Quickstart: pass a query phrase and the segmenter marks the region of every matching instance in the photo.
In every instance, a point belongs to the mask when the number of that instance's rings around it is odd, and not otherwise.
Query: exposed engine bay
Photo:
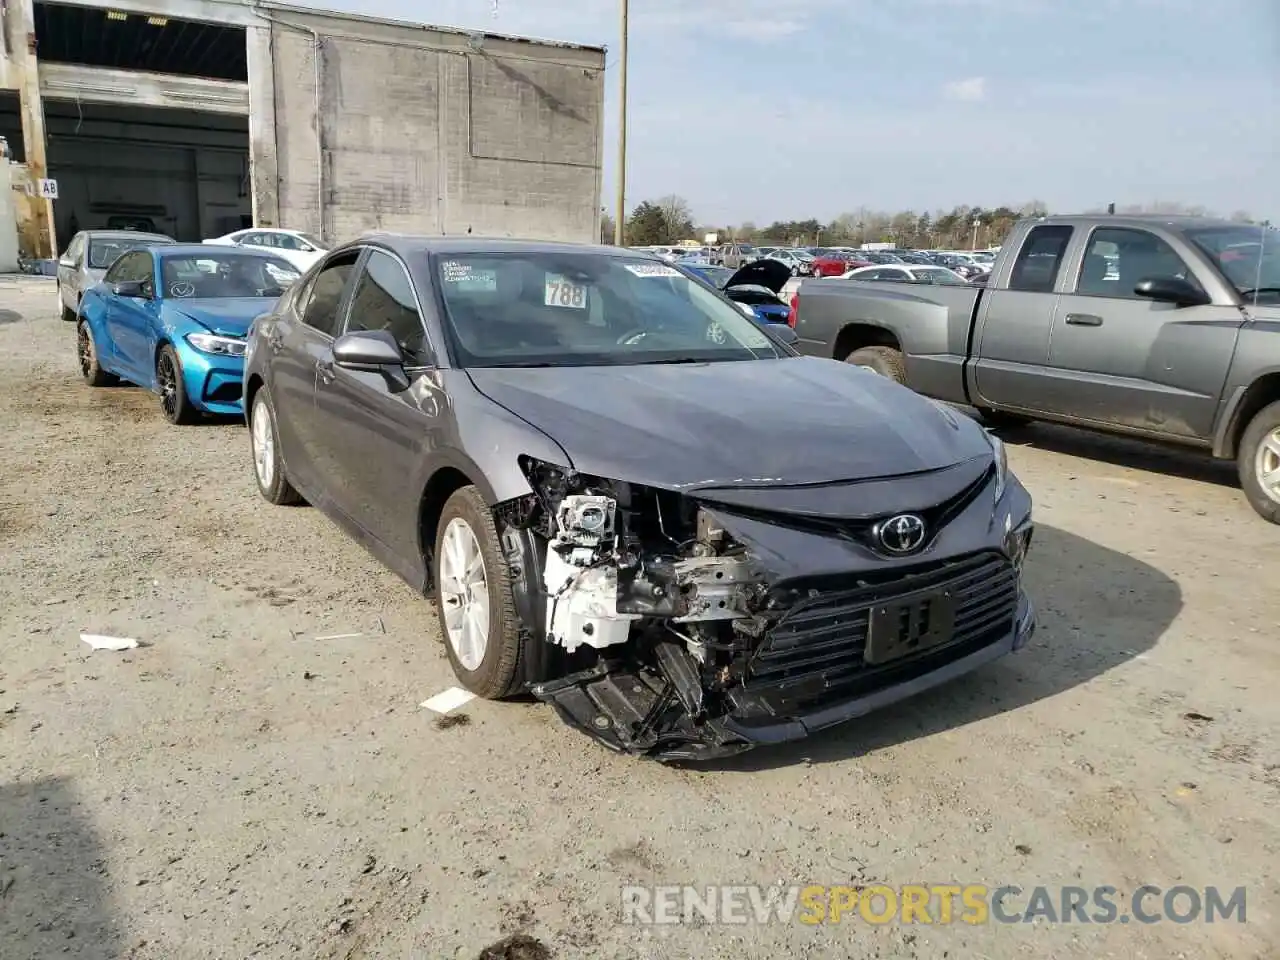
[[[495,512],[512,576],[513,599],[535,655],[531,693],[554,707],[564,720],[615,750],[672,760],[708,759],[738,753],[762,741],[747,729],[755,717],[765,726],[786,723],[791,711],[811,707],[840,683],[865,680],[866,668],[954,640],[959,598],[928,607],[933,623],[907,637],[920,649],[893,650],[883,637],[878,650],[870,648],[872,607],[885,582],[848,575],[833,591],[781,577],[727,529],[733,516],[685,493],[584,476],[536,461],[525,465],[533,495],[499,505]],[[999,605],[1001,617],[1011,623],[1017,588],[1016,570],[1005,561]],[[880,611],[899,620],[903,607]],[[775,732],[763,739],[791,739]]]

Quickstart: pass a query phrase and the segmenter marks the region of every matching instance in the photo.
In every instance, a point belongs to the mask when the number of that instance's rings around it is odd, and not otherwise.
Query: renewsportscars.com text
[[[1126,924],[1246,922],[1246,888],[1233,888],[1143,885],[1125,893],[1113,886],[1004,886],[993,888],[979,884],[951,884],[851,887],[853,886],[789,885],[626,886],[621,889],[621,922],[635,925],[796,923],[814,925],[860,922],[874,924],[1002,924],[1041,923]]]

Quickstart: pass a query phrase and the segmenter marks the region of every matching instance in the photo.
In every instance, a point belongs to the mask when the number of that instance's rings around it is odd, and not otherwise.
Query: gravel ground
[[[1010,437],[1012,465],[1036,497],[1039,525],[1028,574],[1042,617],[1032,648],[949,686],[805,743],[699,769],[675,769],[610,754],[560,723],[545,705],[470,703],[466,722],[440,730],[418,703],[452,684],[431,607],[312,509],[270,507],[255,494],[244,428],[233,422],[175,429],[162,422],[156,398],[132,387],[92,391],[76,378],[73,329],[55,319],[50,282],[0,280],[0,638],[0,955],[9,958],[473,957],[518,932],[543,943],[490,956],[578,958],[906,957],[1263,958],[1279,952],[1280,605],[1275,588],[1280,536],[1250,512],[1223,464],[1043,426]],[[633,927],[618,923],[622,883],[962,883],[1248,887],[1248,923],[873,926],[868,924]],[[126,652],[89,652],[80,631],[138,637],[146,645]]]

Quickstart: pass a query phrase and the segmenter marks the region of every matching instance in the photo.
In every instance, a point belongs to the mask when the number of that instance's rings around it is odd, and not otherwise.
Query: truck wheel
[[[845,362],[868,369],[882,376],[892,379],[901,384],[906,383],[905,363],[902,353],[894,348],[882,346],[872,346],[855,350],[845,358]]]
[[[1276,401],[1259,411],[1250,422],[1241,439],[1237,459],[1239,477],[1245,494],[1250,504],[1257,513],[1271,523],[1280,524],[1280,401]]]
[[[979,408],[979,414],[986,425],[996,429],[1015,429],[1028,426],[1034,422],[1031,418],[1016,414]]]

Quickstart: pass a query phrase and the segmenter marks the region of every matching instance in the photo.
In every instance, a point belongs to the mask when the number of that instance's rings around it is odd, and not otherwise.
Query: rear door
[[[417,500],[410,493],[421,466],[422,452],[448,407],[432,374],[436,359],[427,337],[421,305],[405,264],[390,252],[371,247],[356,269],[343,332],[383,330],[392,334],[400,345],[411,384],[407,390],[392,391],[381,374],[343,369],[333,364],[331,352],[316,382],[316,410],[320,429],[318,439],[335,506],[412,567],[421,561],[418,551]]]
[[[1093,227],[1083,246],[1083,256],[1075,259],[1069,289],[1061,296],[1054,320],[1044,396],[1045,411],[1077,419],[1187,439],[1205,439],[1211,437],[1219,400],[1243,318],[1238,309],[1228,304],[1180,307],[1139,297],[1132,290],[1139,280],[1177,276],[1203,291],[1213,280],[1196,272],[1204,269],[1198,256],[1173,235],[1135,227]]]
[[[1030,228],[1011,266],[1001,268],[1005,274],[988,283],[982,297],[972,344],[973,392],[983,405],[1040,411],[1045,387],[1043,374],[1048,358],[1051,333],[1058,300],[1058,289],[1075,231],[1073,225],[1041,224]]]
[[[265,346],[270,353],[271,387],[283,455],[293,477],[307,492],[332,499],[332,486],[319,465],[324,458],[323,424],[319,423],[315,403],[315,386],[320,365],[330,358],[332,342],[340,326],[341,308],[345,301],[360,249],[346,249],[331,255],[298,293],[281,316]]]

